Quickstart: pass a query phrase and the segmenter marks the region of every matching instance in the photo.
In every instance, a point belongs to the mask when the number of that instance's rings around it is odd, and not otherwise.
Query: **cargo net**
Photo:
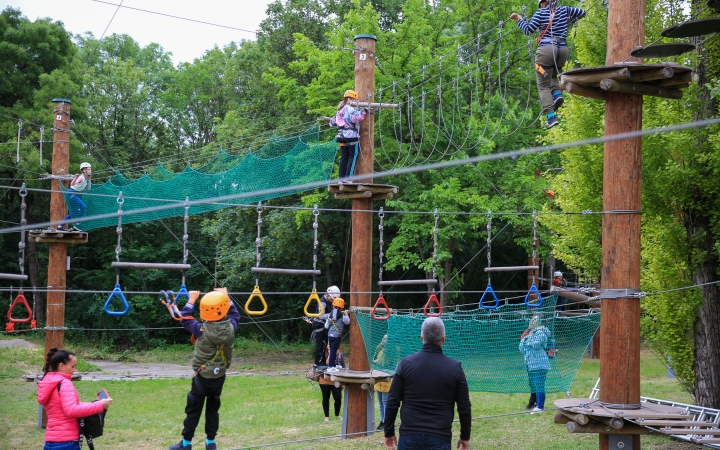
[[[551,368],[546,377],[546,393],[569,392],[580,363],[590,342],[600,325],[600,310],[589,310],[586,314],[569,316],[555,315],[556,296],[545,298],[541,307],[529,307],[523,303],[505,305],[493,310],[478,309],[449,312],[440,315],[446,327],[446,341],[443,347],[443,353],[450,358],[460,361],[467,377],[470,391],[500,393],[530,393],[528,374],[519,345],[521,336],[528,326],[532,317],[541,313],[541,325],[550,329],[554,347],[547,347]],[[422,344],[420,337],[421,326],[426,317],[422,312],[394,311],[388,320],[374,320],[368,311],[355,311],[355,316],[360,327],[371,368],[393,375],[398,363],[403,357],[421,350]]]
[[[243,156],[232,155],[221,150],[212,160],[200,167],[194,169],[188,166],[180,173],[171,172],[161,165],[137,179],[126,178],[118,173],[103,185],[93,185],[89,193],[102,195],[81,195],[87,207],[84,217],[118,212],[118,205],[116,199],[121,191],[124,198],[123,212],[174,203],[178,203],[178,208],[122,216],[123,223],[133,223],[181,216],[185,213],[183,203],[187,196],[191,200],[200,200],[242,193],[248,193],[327,180],[331,178],[338,146],[336,142],[319,143],[319,127],[313,127],[297,136],[290,138],[274,138],[262,147]],[[245,197],[236,200],[190,206],[189,214],[200,214],[242,204],[247,204],[297,193],[304,189],[290,190],[282,192]],[[115,217],[82,222],[79,226],[83,231],[118,225]],[[77,218],[70,202],[70,192],[63,187],[67,204],[73,218]]]

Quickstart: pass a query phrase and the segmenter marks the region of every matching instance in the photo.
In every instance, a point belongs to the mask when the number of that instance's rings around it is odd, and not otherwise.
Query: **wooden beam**
[[[632,78],[632,72],[627,68],[623,68],[619,69],[613,69],[601,70],[585,73],[562,74],[561,79],[562,84],[574,83],[584,85],[599,82],[604,79],[629,80]]]
[[[653,430],[633,424],[629,424],[620,429],[616,429],[606,425],[595,422],[591,422],[587,425],[581,425],[573,421],[566,423],[566,427],[570,433],[586,433],[607,435],[610,434],[638,435],[654,434]]]
[[[612,404],[640,404],[640,300],[633,298],[603,299],[600,330],[600,401]],[[637,214],[604,214],[602,220],[602,264],[601,277],[602,289],[640,289],[640,280],[641,216]],[[604,142],[603,162],[603,211],[641,211],[642,138],[637,137]],[[626,60],[635,46],[644,46],[646,10],[646,0],[610,1],[608,7],[606,64]],[[642,127],[643,96],[611,91],[606,95],[604,136],[640,131]],[[632,449],[641,449],[640,437],[634,434],[647,434],[648,428],[626,426],[619,430],[598,424],[600,428],[620,434],[632,434]],[[599,434],[599,450],[610,450],[610,440],[608,434]]]
[[[704,421],[680,420],[644,420],[642,421],[638,421],[638,425],[655,427],[676,426],[695,426],[712,427],[717,426],[713,423]]]
[[[46,325],[48,329],[45,338],[45,355],[53,346],[61,350],[64,346],[64,329],[67,244],[61,241],[51,243],[49,247],[48,274],[48,291],[46,301]],[[70,147],[69,143],[70,135],[70,100],[57,98],[53,100],[53,137],[52,174],[61,176],[69,174]],[[59,180],[53,179],[51,183],[52,191],[50,201],[50,221],[58,222],[64,219],[67,210],[64,197],[62,193]]]
[[[676,99],[681,99],[683,95],[681,90],[669,88],[665,88],[650,84],[640,83],[623,82],[610,79],[605,79],[600,82],[600,88],[606,91],[618,92],[627,94],[655,96],[656,97]]]
[[[658,81],[660,82],[655,83],[657,86],[666,87],[674,86],[692,82],[692,72],[684,72],[676,75],[669,79],[665,79]]]
[[[398,186],[386,187],[377,187],[370,185],[358,185],[357,190],[360,192],[365,191],[369,191],[373,193],[398,193]]]
[[[601,90],[590,87],[584,86],[574,83],[568,83],[560,87],[563,87],[565,91],[571,94],[605,101],[605,92]]]
[[[720,435],[720,429],[683,428],[659,428],[658,431],[663,434],[670,435],[695,435],[704,436],[709,435],[716,436]]]
[[[559,413],[555,413],[554,418],[554,423],[557,424],[566,424],[570,422],[570,419],[561,413],[557,412]]]
[[[571,421],[581,425],[587,425],[590,421],[589,417],[584,414],[575,413],[560,409],[557,411],[566,417]]]
[[[352,247],[351,251],[350,306],[371,307],[372,273],[373,213],[367,211],[373,210],[372,199],[372,191],[369,198],[364,196],[353,198],[352,204],[351,223]],[[360,97],[372,102],[375,91],[375,61],[374,57],[377,37],[370,35],[357,35],[355,39],[355,69],[355,88]],[[347,388],[347,422],[343,427],[344,434],[351,438],[362,437],[373,424],[368,424],[367,409],[369,405],[367,393],[357,384],[349,384]],[[374,115],[368,113],[360,125],[359,153],[355,169],[356,175],[362,177],[363,183],[372,184],[372,179],[374,160]],[[355,320],[355,325],[350,327],[350,369],[354,371],[366,371],[370,369],[369,362],[364,343],[355,315],[351,313],[351,320]]]
[[[615,429],[620,429],[624,427],[625,421],[620,418],[603,417],[597,416],[589,416],[594,420],[603,424],[611,427]]]
[[[637,82],[642,82],[647,81],[667,79],[672,78],[674,74],[674,70],[670,67],[663,67],[647,70],[640,70],[632,72],[632,77],[630,81]]]
[[[334,199],[361,199],[366,198],[374,200],[392,199],[394,195],[393,193],[371,195],[373,194],[369,192],[364,192],[362,193],[335,194],[334,195]],[[366,194],[372,194],[370,195],[364,195]]]

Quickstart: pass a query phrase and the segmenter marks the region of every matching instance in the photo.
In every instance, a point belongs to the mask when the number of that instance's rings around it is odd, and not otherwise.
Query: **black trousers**
[[[341,407],[341,388],[330,385],[320,384],[322,395],[322,405],[325,417],[329,417],[329,403],[331,392],[333,397],[334,403],[334,408],[335,416],[339,416]]]
[[[220,398],[225,380],[225,376],[213,379],[207,379],[199,375],[193,378],[191,389],[187,396],[187,404],[185,409],[186,417],[183,424],[184,426],[182,433],[183,439],[190,441],[193,439],[203,408],[203,406],[206,402],[205,423],[205,432],[208,439],[212,440],[216,437],[219,425],[219,411],[221,404]]]
[[[320,366],[324,366],[328,364],[326,364],[325,355],[326,348],[328,341],[328,329],[322,328],[315,331],[315,353],[314,364]]]
[[[345,143],[340,147],[341,151],[341,156],[339,166],[339,178],[351,177],[354,173],[353,165],[356,163],[356,159],[357,141],[352,143]]]

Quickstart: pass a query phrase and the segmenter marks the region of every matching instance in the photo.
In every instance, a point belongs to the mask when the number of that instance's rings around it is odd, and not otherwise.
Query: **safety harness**
[[[200,365],[195,372],[193,376],[194,377],[198,375],[210,365],[214,363],[219,356],[221,358],[226,370],[228,366],[225,354],[223,349],[225,344],[221,344],[219,348],[217,349],[215,354],[209,361],[204,364]]]
[[[536,45],[538,46],[542,39],[550,28],[554,19],[555,13],[556,12],[555,8],[552,8],[550,14],[549,22],[546,28],[540,33],[536,39]],[[545,69],[539,64],[535,62],[535,66],[537,70],[543,77],[547,76]]]

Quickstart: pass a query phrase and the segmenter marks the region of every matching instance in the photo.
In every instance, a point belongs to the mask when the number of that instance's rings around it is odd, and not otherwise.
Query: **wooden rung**
[[[367,185],[357,185],[357,191],[369,191],[373,193],[398,193],[398,187],[396,186],[386,187],[388,186],[379,187],[381,186]]]
[[[688,421],[676,420],[643,420],[641,421],[635,421],[638,425],[655,427],[676,426],[693,426],[712,427],[716,427],[717,425],[710,422],[686,420]]]
[[[412,280],[408,279],[409,280],[404,280],[382,281],[378,282],[378,286],[383,286],[404,285],[423,285],[434,284],[438,283],[436,279],[416,279]]]
[[[540,266],[508,266],[506,267],[490,267],[484,268],[485,272],[502,272],[515,271],[534,270],[538,270]]]
[[[587,425],[581,425],[573,421],[566,423],[566,427],[570,433],[581,433],[604,434],[630,434],[635,435],[650,434],[654,432],[650,429],[632,424],[628,424],[620,429],[616,429],[606,425],[595,422],[591,422]]]
[[[660,433],[668,435],[697,435],[702,436],[709,435],[720,436],[720,429],[696,428],[697,429],[683,428],[656,428]]]
[[[343,193],[335,193],[334,196],[335,199],[341,199],[370,198],[374,200],[392,199],[394,195],[393,193],[375,194],[374,196],[372,192],[366,191],[365,192]]]
[[[252,267],[250,272],[257,273],[284,274],[287,275],[314,275],[318,276],[322,274],[320,270],[310,270],[294,269],[274,268]]]
[[[15,274],[4,273],[0,273],[0,279],[17,280],[27,280],[29,276],[25,275]]]
[[[112,262],[112,267],[117,268],[126,268],[149,269],[172,270],[190,270],[192,265],[188,264],[179,264],[157,263],[128,262]]]

